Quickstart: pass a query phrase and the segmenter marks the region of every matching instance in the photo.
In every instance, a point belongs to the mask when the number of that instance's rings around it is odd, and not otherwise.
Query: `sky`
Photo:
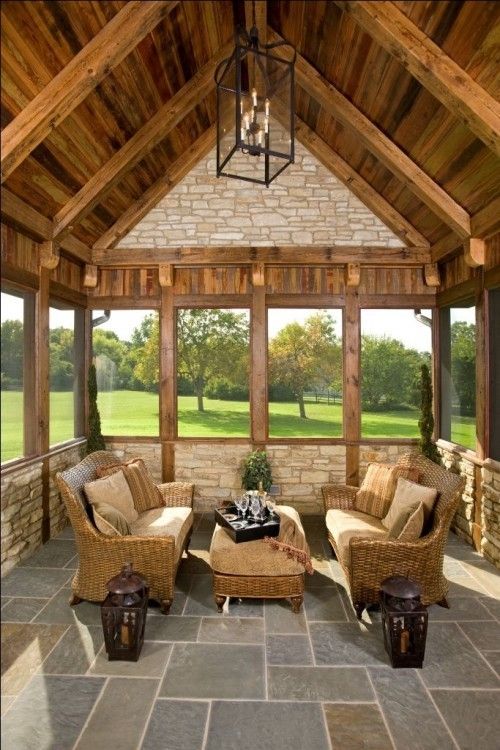
[[[431,351],[431,340],[430,329],[416,320],[412,310],[362,310],[362,334],[386,335],[401,341],[406,347],[424,351]],[[117,310],[111,312],[111,319],[100,327],[105,330],[113,330],[121,340],[129,340],[133,331],[151,311],[143,310]],[[302,322],[316,311],[312,309],[270,309],[268,321],[268,338],[273,338],[282,327],[292,321]],[[8,294],[1,293],[1,321],[9,319],[22,319],[22,303],[20,299]],[[50,318],[50,327],[70,326],[73,320],[71,311],[51,309]],[[452,308],[452,321],[463,320],[472,324],[475,320],[475,308]],[[336,333],[341,334],[341,315],[339,310],[330,310],[331,315],[336,322]],[[422,310],[423,315],[431,317],[431,310]],[[94,311],[94,317],[101,315],[103,311]]]

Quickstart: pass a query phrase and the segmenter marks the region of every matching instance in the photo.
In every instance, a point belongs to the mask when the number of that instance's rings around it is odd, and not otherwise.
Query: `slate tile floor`
[[[500,744],[500,574],[459,539],[450,534],[445,567],[451,583],[451,610],[431,606],[425,667],[421,670],[392,670],[383,648],[379,612],[365,613],[362,624],[356,621],[339,564],[330,555],[321,518],[303,518],[314,559],[315,575],[307,578],[304,611],[294,616],[288,602],[232,601],[219,616],[213,602],[207,552],[213,521],[207,514],[197,517],[189,556],[182,561],[174,604],[167,618],[151,607],[146,627],[146,642],[138,663],[108,662],[104,652],[99,606],[88,602],[69,608],[70,583],[77,561],[71,529],[66,529],[2,581],[2,750],[56,750],[117,747],[121,750],[312,750],[414,750],[495,750]]]

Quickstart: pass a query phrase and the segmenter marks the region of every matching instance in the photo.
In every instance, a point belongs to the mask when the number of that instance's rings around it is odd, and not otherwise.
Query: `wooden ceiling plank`
[[[295,68],[297,83],[334,118],[355,131],[358,139],[373,154],[412,192],[445,223],[463,238],[470,236],[470,218],[466,211],[390,139],[338,90],[330,83],[309,63],[298,53]],[[269,28],[268,37],[270,41],[278,41],[282,39],[275,31]]]
[[[473,237],[477,237],[487,239],[500,230],[500,194],[489,203],[472,216],[471,221],[471,233]]]
[[[386,225],[408,246],[416,246],[429,249],[429,241],[387,201],[358,173],[329,146],[304,122],[296,115],[295,122],[295,133],[298,140],[330,171],[350,190]]]
[[[118,242],[188,173],[214,147],[216,140],[216,128],[215,123],[171,165],[163,176],[158,180],[136,201],[131,205],[109,229],[97,240],[93,247],[93,252],[106,250]]]
[[[20,231],[38,242],[52,241],[52,222],[35,209],[26,203],[7,188],[2,188],[1,213],[2,218],[7,223],[14,226]],[[91,249],[73,235],[69,235],[59,243],[63,250],[76,259],[85,263],[91,262]]]
[[[211,265],[220,266],[260,263],[295,266],[304,264],[313,265],[342,265],[348,263],[362,263],[370,266],[379,265],[390,267],[420,267],[429,261],[429,251],[419,248],[391,248],[376,246],[355,247],[347,246],[318,246],[280,246],[258,247],[225,246],[156,248],[150,247],[133,248],[95,249],[93,255],[93,263],[103,267],[134,268],[154,267],[160,264],[172,264],[176,266],[188,266]]]
[[[158,112],[117,151],[60,210],[54,218],[54,236],[58,237],[67,232],[87,215],[122,178],[125,173],[129,171],[151,151],[194,108],[214,87],[214,71],[221,59],[230,54],[233,45],[227,45],[204,66],[170,99],[162,106]]]
[[[72,112],[113,68],[122,61],[157,24],[168,13],[177,5],[179,0],[130,0],[108,23],[19,114],[2,132],[2,149],[1,166],[3,183],[45,137]]]
[[[381,46],[392,55],[435,97],[456,117],[468,127],[487,147],[500,157],[500,104],[478,84],[403,13],[391,2],[381,2],[377,0],[337,1],[337,4],[345,11]]]

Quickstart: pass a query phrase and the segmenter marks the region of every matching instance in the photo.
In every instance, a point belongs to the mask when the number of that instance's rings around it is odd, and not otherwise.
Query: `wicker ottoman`
[[[213,573],[213,590],[218,612],[222,612],[223,606],[227,597],[247,598],[290,598],[293,612],[298,613],[303,602],[304,584],[304,565],[290,558],[283,551],[274,549],[262,539],[236,544],[225,529],[217,525],[213,535],[210,550],[210,563]],[[276,511],[286,511],[288,516],[292,515],[297,525],[302,530],[299,514],[289,506],[279,506]]]

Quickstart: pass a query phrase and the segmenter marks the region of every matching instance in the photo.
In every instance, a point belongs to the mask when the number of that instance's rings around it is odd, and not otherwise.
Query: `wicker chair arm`
[[[431,559],[435,554],[438,548],[435,534],[432,533],[425,537],[412,542],[384,539],[374,539],[355,537],[350,540],[350,571],[354,581],[362,578],[365,571],[370,577],[377,576],[376,571],[387,571],[386,576],[396,573],[405,574],[416,569],[425,569]]]
[[[176,482],[171,482],[158,485],[158,487],[163,497],[165,507],[192,507],[193,503],[194,485],[190,483]]]
[[[323,485],[322,490],[325,513],[330,509],[337,509],[348,510],[353,509],[356,496],[359,488],[347,485]]]

